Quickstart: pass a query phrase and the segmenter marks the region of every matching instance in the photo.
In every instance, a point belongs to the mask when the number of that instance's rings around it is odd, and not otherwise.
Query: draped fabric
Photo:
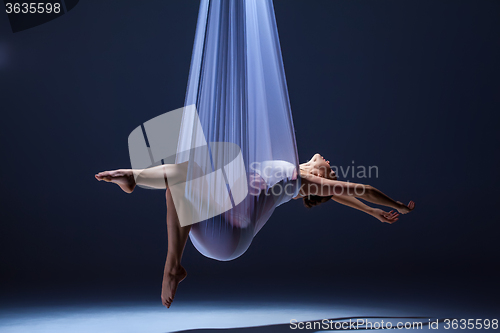
[[[196,141],[214,143],[233,143],[241,149],[245,169],[249,178],[260,173],[259,164],[290,166],[298,172],[298,157],[290,106],[272,0],[201,0],[190,69],[185,105],[195,105],[204,136],[193,130],[194,122],[184,115],[179,137],[177,163],[196,160],[191,149],[191,157],[184,153],[197,145]],[[190,237],[195,247],[205,256],[219,260],[231,260],[245,252],[253,238],[266,222],[277,206],[291,199],[297,192],[300,178],[288,172],[273,184],[269,184],[257,195],[248,194],[245,199],[229,211],[192,225]],[[294,190],[284,194],[283,187],[290,184]],[[209,163],[213,168],[218,157],[212,155]],[[188,174],[193,178],[194,170],[190,162]],[[282,191],[271,191],[279,185]]]

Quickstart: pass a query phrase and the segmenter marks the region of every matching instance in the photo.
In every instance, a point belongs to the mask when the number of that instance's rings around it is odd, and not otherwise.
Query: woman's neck
[[[309,163],[304,163],[299,165],[299,168],[301,172],[301,176],[302,175],[305,173],[307,175],[317,175],[318,172],[314,172],[316,171],[314,167],[308,162]]]

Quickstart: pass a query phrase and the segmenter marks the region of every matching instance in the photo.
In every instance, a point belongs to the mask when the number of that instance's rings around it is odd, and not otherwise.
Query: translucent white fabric
[[[224,165],[234,151],[220,149],[215,153],[212,148],[215,143],[232,143],[240,148],[248,182],[249,194],[231,209],[219,215],[192,225],[190,236],[195,247],[205,256],[220,260],[231,260],[245,252],[255,235],[267,221],[276,207],[295,196],[300,185],[298,174],[298,159],[293,125],[273,5],[271,0],[201,0],[188,83],[185,105],[195,105],[199,117],[183,116],[177,150],[176,163],[188,162],[187,180],[198,179],[200,175]],[[272,167],[272,183],[267,182],[257,171],[262,163]],[[252,188],[252,181],[260,177],[267,186]],[[192,149],[208,143],[208,156],[203,149]],[[195,197],[195,193],[186,185],[186,195]],[[225,169],[225,177],[231,174],[230,167]],[[202,133],[197,128],[201,123]]]

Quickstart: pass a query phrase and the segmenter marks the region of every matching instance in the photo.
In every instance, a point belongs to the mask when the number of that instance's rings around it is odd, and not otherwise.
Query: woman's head
[[[317,152],[308,162],[303,165],[306,167],[308,173],[324,178],[333,180],[337,180],[337,177],[334,171],[332,171],[330,166],[330,162]],[[303,198],[303,200],[305,207],[310,208],[326,202],[332,198],[332,196],[324,196],[309,194]]]
[[[307,208],[311,208],[315,206],[319,205],[328,201],[333,197],[331,196],[327,196],[327,197],[315,195],[311,195],[303,197],[303,202],[305,207]]]

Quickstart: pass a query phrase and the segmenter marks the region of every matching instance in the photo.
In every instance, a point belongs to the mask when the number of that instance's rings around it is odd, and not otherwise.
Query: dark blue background
[[[275,8],[301,163],[318,151],[336,165],[377,165],[379,178],[364,180],[399,201],[415,200],[417,209],[393,225],[382,224],[368,215],[331,202],[307,211],[298,200],[279,207],[245,254],[233,262],[218,262],[203,257],[188,243],[183,257],[189,276],[181,285],[177,297],[210,293],[216,297],[271,294],[294,298],[301,295],[333,297],[361,293],[404,295],[408,290],[421,289],[445,296],[496,303],[499,253],[499,201],[498,112],[500,108],[500,1],[420,0],[416,1],[307,1],[275,0]],[[183,105],[198,11],[199,1],[120,1],[83,1],[70,13],[36,28],[12,34],[6,15],[0,14],[0,105],[2,123],[0,142],[1,170],[0,283],[5,300],[57,295],[73,299],[136,297],[158,300],[166,251],[165,192],[138,190],[131,195],[123,194],[117,186],[95,182],[94,172],[129,167],[127,136],[135,127],[149,119]]]

